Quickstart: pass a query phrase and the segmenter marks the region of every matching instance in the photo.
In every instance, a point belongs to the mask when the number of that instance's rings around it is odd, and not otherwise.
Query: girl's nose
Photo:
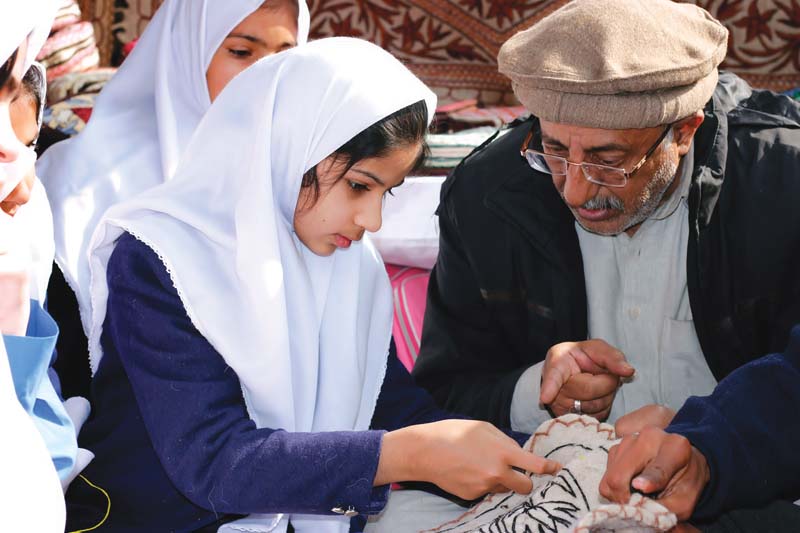
[[[377,232],[380,228],[382,224],[382,201],[380,197],[378,197],[377,201],[370,201],[368,205],[363,208],[356,216],[355,223],[359,226],[370,232]]]
[[[5,163],[10,163],[15,162],[19,154],[19,149],[21,145],[16,136],[11,125],[8,106],[0,106],[0,162]]]

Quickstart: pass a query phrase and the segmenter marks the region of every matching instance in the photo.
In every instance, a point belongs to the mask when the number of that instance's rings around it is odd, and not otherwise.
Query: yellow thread
[[[106,497],[107,503],[107,509],[105,515],[99,523],[92,527],[87,529],[83,529],[70,532],[68,533],[83,533],[95,530],[104,524],[110,514],[111,504],[111,500],[109,494],[105,490],[98,486],[90,482],[87,478],[82,475],[78,476],[90,486],[98,490]]]

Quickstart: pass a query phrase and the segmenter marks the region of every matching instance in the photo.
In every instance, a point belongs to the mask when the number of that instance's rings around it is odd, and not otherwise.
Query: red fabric
[[[398,358],[409,371],[413,369],[419,350],[426,300],[427,289],[430,275],[430,271],[417,268],[386,265],[386,269],[392,285],[394,303],[393,336],[396,346]]]
[[[126,58],[131,52],[135,46],[138,41],[138,38],[129,42],[124,45],[122,50],[123,52],[123,57]]]
[[[72,108],[72,112],[85,122],[86,124],[91,116],[93,108]]]

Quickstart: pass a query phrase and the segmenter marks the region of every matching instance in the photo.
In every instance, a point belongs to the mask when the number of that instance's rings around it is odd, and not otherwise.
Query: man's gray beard
[[[662,164],[657,168],[650,180],[635,200],[632,213],[629,219],[624,221],[620,229],[608,230],[604,231],[586,227],[576,215],[576,220],[585,230],[598,235],[609,236],[617,235],[647,220],[660,205],[665,194],[674,180],[676,176],[678,166],[670,158],[666,158]],[[582,207],[590,209],[615,208],[619,209],[621,202],[616,196],[600,199],[594,198],[585,203]]]

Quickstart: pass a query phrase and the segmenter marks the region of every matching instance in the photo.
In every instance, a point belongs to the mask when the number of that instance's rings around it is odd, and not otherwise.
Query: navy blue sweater
[[[727,510],[745,507],[757,507],[777,499],[795,500],[800,498],[800,349],[800,325],[793,329],[790,341],[785,353],[766,356],[741,367],[721,381],[709,397],[691,397],[679,411],[667,431],[684,435],[706,456],[711,472],[711,479],[696,508],[692,518],[701,520],[714,517]]]
[[[110,296],[101,340],[104,355],[92,384],[93,417],[82,428],[79,443],[97,455],[83,475],[110,494],[111,511],[102,531],[190,531],[248,513],[277,513],[330,514],[333,507],[351,507],[361,513],[377,513],[386,504],[388,486],[372,488],[384,432],[410,425],[453,417],[438,409],[426,393],[418,388],[394,354],[390,354],[386,376],[369,431],[302,433],[256,428],[247,413],[238,377],[192,324],[162,262],[152,250],[128,235],[122,236],[110,258],[107,275]],[[106,511],[106,501],[85,483],[73,483],[68,493],[69,529],[92,526]]]

